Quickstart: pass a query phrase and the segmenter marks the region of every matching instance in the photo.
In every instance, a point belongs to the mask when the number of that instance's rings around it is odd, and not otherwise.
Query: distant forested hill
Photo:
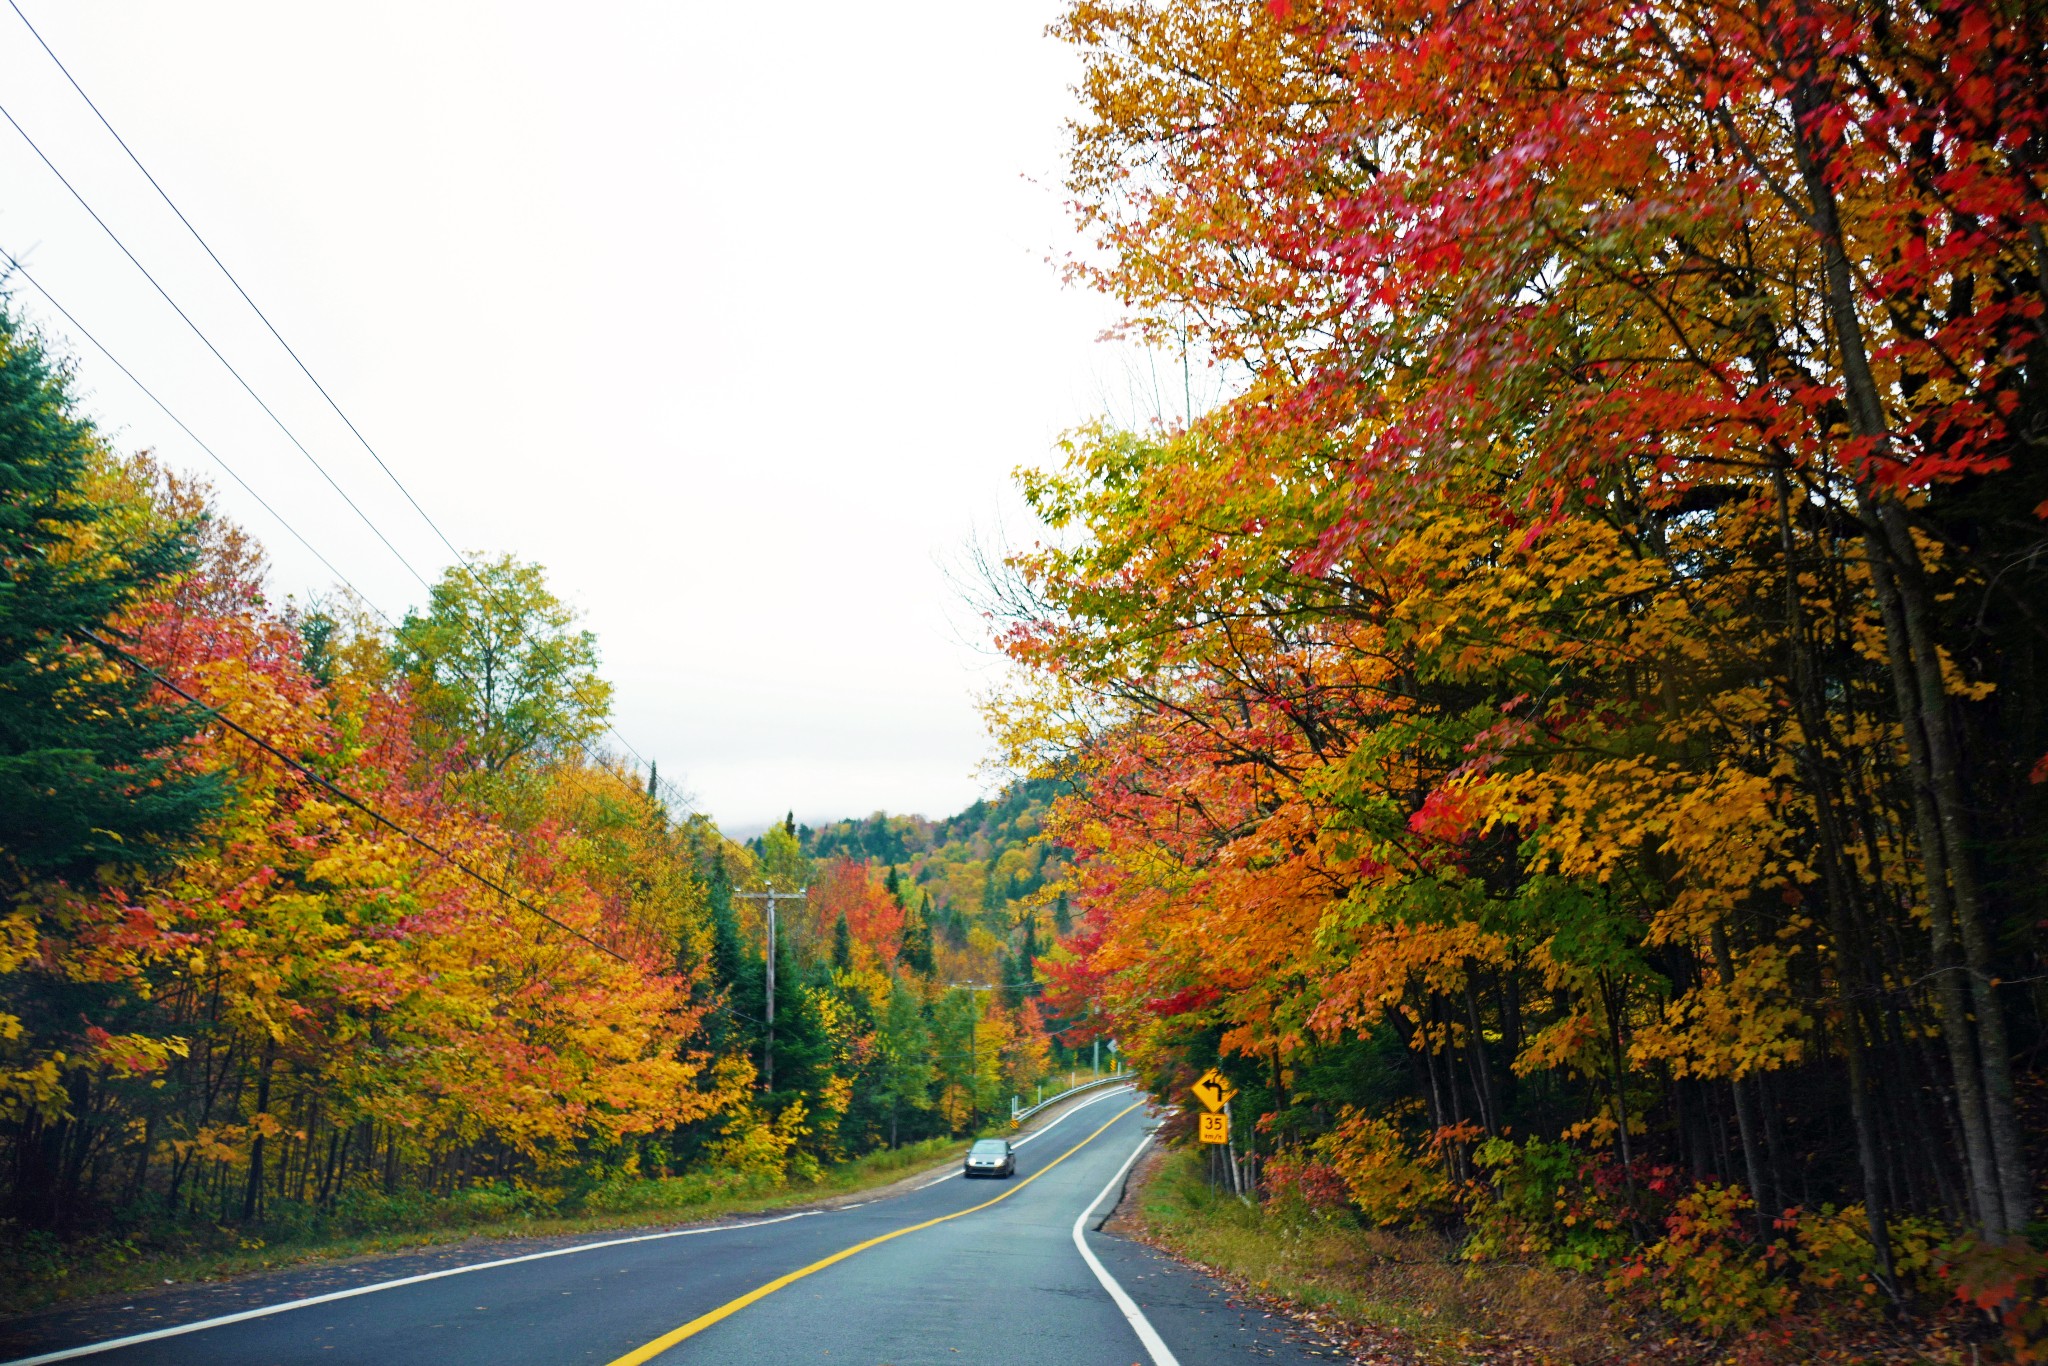
[[[974,957],[1000,960],[1005,977],[1029,981],[1028,964],[1066,928],[1066,897],[1058,894],[1048,901],[1039,893],[1062,876],[1069,860],[1065,848],[1037,840],[1049,803],[1060,789],[1054,780],[1031,780],[1012,785],[992,800],[979,801],[943,821],[878,812],[815,829],[796,827],[803,853],[816,860],[849,859],[897,871],[907,899],[922,903],[918,891],[930,897],[926,913],[936,934],[958,951],[977,951]]]

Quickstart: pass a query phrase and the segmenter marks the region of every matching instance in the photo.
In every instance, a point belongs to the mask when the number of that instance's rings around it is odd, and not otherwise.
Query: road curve
[[[652,1234],[621,1234],[509,1257],[476,1257],[423,1270],[395,1258],[389,1277],[330,1289],[316,1278],[268,1277],[263,1301],[190,1296],[186,1319],[127,1336],[76,1312],[50,1321],[26,1343],[17,1363],[77,1360],[100,1366],[279,1366],[284,1363],[442,1364],[583,1363],[594,1366],[690,1363],[1014,1363],[1018,1366],[1205,1366],[1246,1361],[1326,1362],[1336,1354],[1233,1300],[1219,1284],[1137,1244],[1094,1230],[1115,1202],[1123,1174],[1153,1126],[1141,1097],[1121,1089],[1071,1108],[1021,1141],[1017,1176],[1005,1182],[944,1176],[901,1195],[835,1209]]]

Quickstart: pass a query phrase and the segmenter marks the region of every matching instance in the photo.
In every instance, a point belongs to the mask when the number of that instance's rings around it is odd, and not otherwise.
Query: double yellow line
[[[660,1337],[612,1361],[608,1366],[641,1366],[662,1353],[746,1307],[807,1276],[885,1242],[988,1208],[1013,1196],[1098,1137],[1122,1117],[1145,1103],[1141,1100],[1133,1103],[1044,1167],[992,1199],[971,1207],[890,1232],[854,1245],[766,1283],[715,1308]]]

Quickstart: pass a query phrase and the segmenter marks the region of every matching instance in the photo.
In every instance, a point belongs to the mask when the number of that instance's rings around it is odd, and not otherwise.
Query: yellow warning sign
[[[1199,1141],[1204,1144],[1223,1144],[1229,1141],[1229,1118],[1227,1113],[1204,1113],[1199,1116]]]
[[[1236,1088],[1216,1069],[1210,1068],[1191,1087],[1194,1096],[1208,1111],[1222,1111],[1236,1093]]]

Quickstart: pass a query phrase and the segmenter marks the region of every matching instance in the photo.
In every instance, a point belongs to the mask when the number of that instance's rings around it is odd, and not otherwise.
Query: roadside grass
[[[572,1194],[502,1186],[474,1188],[448,1196],[355,1194],[330,1212],[285,1203],[254,1226],[139,1224],[119,1234],[67,1241],[0,1220],[0,1315],[14,1315],[72,1300],[178,1283],[214,1280],[248,1272],[433,1247],[477,1239],[529,1239],[706,1222],[730,1216],[783,1210],[891,1184],[916,1170],[964,1155],[968,1141],[942,1138],[879,1151],[822,1170],[816,1180],[778,1183],[764,1176],[714,1170],[664,1178],[620,1178]]]
[[[1630,1346],[1611,1322],[1598,1286],[1569,1272],[1543,1266],[1475,1266],[1455,1260],[1457,1242],[1447,1234],[1369,1229],[1345,1212],[1318,1212],[1300,1204],[1261,1208],[1209,1189],[1197,1154],[1168,1151],[1139,1190],[1135,1220],[1146,1238],[1177,1256],[1213,1269],[1247,1289],[1387,1337],[1419,1361],[1449,1365],[1495,1356],[1488,1347],[1503,1347],[1517,1360],[1578,1364],[1632,1359]]]

